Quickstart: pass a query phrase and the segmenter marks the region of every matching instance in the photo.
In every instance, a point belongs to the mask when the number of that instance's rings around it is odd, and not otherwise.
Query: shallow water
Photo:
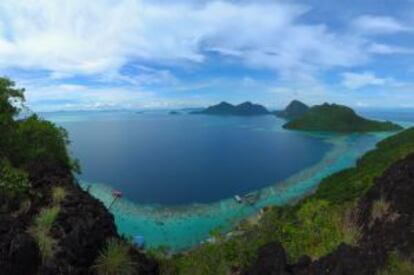
[[[137,203],[132,199],[124,198],[116,202],[111,209],[114,214],[118,229],[121,233],[129,236],[140,235],[144,236],[148,247],[167,246],[174,250],[186,249],[207,239],[210,231],[218,227],[228,229],[237,222],[258,212],[260,208],[269,205],[282,205],[296,200],[313,191],[324,177],[342,169],[354,165],[356,160],[364,153],[374,147],[377,142],[389,135],[384,133],[380,134],[354,135],[306,134],[298,132],[287,132],[281,128],[283,121],[270,117],[259,120],[253,120],[237,118],[222,119],[198,117],[193,127],[202,127],[226,130],[233,129],[234,133],[254,136],[249,138],[250,142],[257,142],[256,131],[267,138],[271,136],[283,139],[295,139],[296,147],[300,140],[304,144],[301,150],[295,150],[300,154],[294,154],[293,159],[300,158],[302,153],[313,149],[307,147],[318,146],[324,150],[318,158],[314,158],[310,161],[301,163],[301,168],[294,169],[272,182],[261,183],[255,182],[251,185],[245,185],[246,189],[260,190],[260,198],[254,206],[236,203],[229,192],[227,197],[212,197],[214,202],[206,203],[188,203],[180,205],[154,204],[152,199],[146,203]],[[56,121],[68,128],[70,133],[74,133],[67,124],[81,124],[87,122],[84,127],[91,121],[100,121],[104,122],[115,121],[117,125],[119,120],[137,120],[129,114],[106,114],[97,114],[87,117],[83,114],[78,115],[62,114],[58,117],[54,116],[52,120]],[[82,180],[81,184],[85,187],[91,185],[90,192],[109,206],[112,200],[111,191],[118,186],[107,181],[100,183]],[[169,124],[176,119],[185,119],[185,117],[169,117],[164,114],[165,123]],[[278,155],[278,160],[273,164],[276,168],[287,159]],[[170,196],[175,196],[178,192],[171,188],[165,188]],[[150,114],[147,118],[149,123],[159,122],[159,117],[153,120]],[[70,135],[75,144],[80,141],[78,135]],[[126,152],[132,151],[123,141],[119,145],[125,144]],[[254,160],[256,151],[252,150],[249,154]],[[219,139],[222,132],[218,131],[215,138]],[[267,140],[265,145],[270,146],[271,142]],[[289,146],[289,140],[283,144]],[[122,136],[117,140],[124,140]],[[110,148],[101,150],[114,150]],[[96,143],[100,142],[97,137]],[[125,158],[129,159],[128,153]],[[112,163],[117,161],[112,159]]]

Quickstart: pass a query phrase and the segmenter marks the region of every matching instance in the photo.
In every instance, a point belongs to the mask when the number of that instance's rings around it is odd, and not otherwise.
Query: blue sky
[[[294,98],[312,104],[335,102],[357,107],[387,107],[414,108],[414,0],[351,0],[255,1],[241,0],[237,1],[107,0],[1,0],[0,5],[0,74],[13,78],[19,86],[25,86],[28,106],[37,111],[60,110],[108,109],[175,108],[210,105],[223,100],[238,103],[249,100],[274,108],[282,107]]]

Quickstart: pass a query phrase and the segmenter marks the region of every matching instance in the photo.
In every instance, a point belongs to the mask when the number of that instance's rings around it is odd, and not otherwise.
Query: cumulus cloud
[[[75,74],[89,74],[114,73],[131,60],[145,60],[153,62],[178,64],[183,62],[202,63],[208,58],[208,52],[214,51],[222,55],[235,57],[248,66],[273,69],[287,72],[299,69],[306,70],[336,66],[350,66],[362,62],[366,57],[361,50],[362,42],[355,38],[330,32],[326,26],[299,23],[298,19],[309,10],[305,7],[296,4],[270,3],[247,3],[237,4],[233,2],[216,1],[199,4],[179,2],[153,2],[140,0],[98,1],[64,0],[60,1],[4,0],[0,2],[0,67],[5,68],[13,67],[29,69],[42,69],[50,71],[55,77],[63,77]]]
[[[370,72],[355,73],[347,72],[348,73],[343,73],[343,77],[342,84],[346,87],[350,89],[359,89],[368,86],[381,86],[392,83],[393,81],[392,79],[388,78],[383,78],[377,77],[374,73]]]
[[[414,30],[393,17],[385,16],[363,15],[353,20],[352,24],[356,31],[367,34],[391,34],[410,31]]]

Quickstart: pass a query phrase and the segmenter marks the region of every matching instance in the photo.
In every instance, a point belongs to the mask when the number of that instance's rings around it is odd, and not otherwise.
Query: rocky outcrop
[[[70,170],[58,165],[42,163],[27,168],[33,189],[33,196],[30,210],[23,216],[15,217],[0,215],[0,273],[6,270],[8,275],[21,274],[35,274],[50,275],[60,274],[65,275],[92,274],[91,269],[96,258],[105,246],[107,240],[111,238],[121,238],[117,232],[113,216],[100,201],[94,198],[79,187],[71,174]],[[42,207],[52,204],[50,192],[52,187],[58,185],[64,186],[67,194],[60,206],[60,212],[50,231],[51,237],[57,241],[53,257],[45,262],[41,262],[39,250],[35,241],[27,232],[34,216]],[[148,259],[143,253],[132,247],[129,253],[135,264],[136,274],[158,274],[158,263]]]
[[[18,275],[35,274],[38,267],[41,261],[39,249],[35,240],[27,233],[23,231],[24,225],[21,220],[15,218],[9,215],[1,214],[0,217],[0,274],[14,274]]]

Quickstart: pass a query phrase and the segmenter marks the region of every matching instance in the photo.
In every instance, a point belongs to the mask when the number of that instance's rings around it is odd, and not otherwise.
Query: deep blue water
[[[214,202],[238,194],[243,194],[278,182],[320,161],[331,146],[320,139],[299,133],[280,130],[281,121],[272,116],[256,117],[220,117],[197,115],[140,114],[116,112],[114,113],[86,113],[72,114],[68,113],[52,116],[54,120],[67,129],[72,140],[71,149],[73,155],[80,160],[83,172],[80,178],[89,182],[107,183],[124,192],[125,196],[134,202],[143,203],[178,204]]]

